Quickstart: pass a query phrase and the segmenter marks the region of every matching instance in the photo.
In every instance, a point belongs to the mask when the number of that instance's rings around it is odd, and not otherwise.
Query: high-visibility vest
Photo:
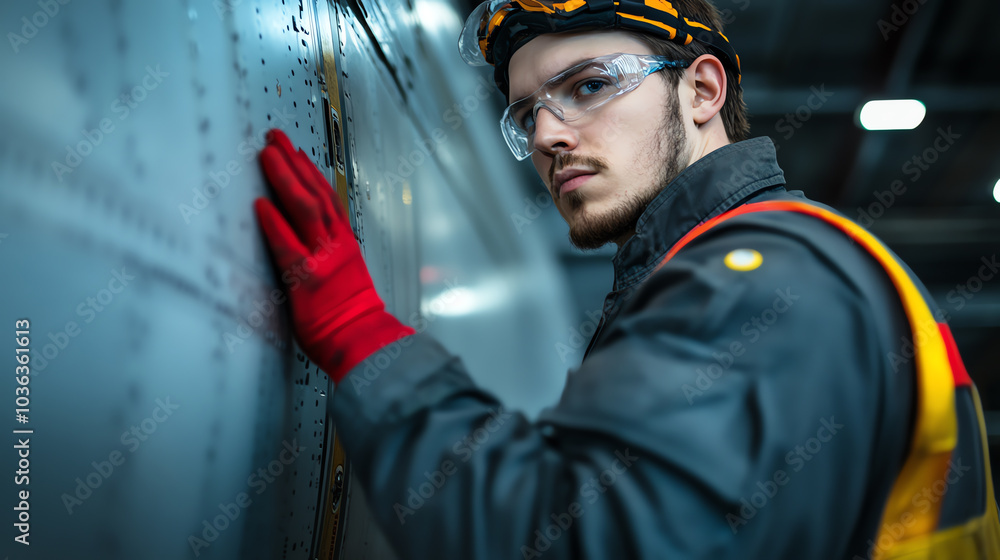
[[[676,243],[656,268],[661,267],[693,239],[722,222],[743,214],[766,211],[791,211],[819,218],[847,235],[870,253],[885,270],[900,296],[912,333],[916,357],[915,406],[914,424],[908,454],[885,503],[878,532],[873,539],[872,560],[945,560],[1000,559],[1000,521],[993,490],[984,418],[978,393],[965,368],[947,323],[936,321],[927,302],[910,276],[883,244],[866,230],[848,219],[821,207],[799,201],[766,201],[740,206],[698,225]],[[975,474],[984,478],[986,492],[985,509],[950,527],[938,527],[943,499],[933,502],[913,499],[922,491],[946,479],[950,462],[958,440],[958,414],[967,412],[974,407],[979,433],[962,434],[973,442],[982,458],[981,471]],[[963,499],[978,500],[980,496],[968,496]]]

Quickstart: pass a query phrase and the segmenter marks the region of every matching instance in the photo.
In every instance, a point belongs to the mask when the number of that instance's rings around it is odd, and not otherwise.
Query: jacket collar
[[[774,145],[769,137],[759,137],[718,148],[689,166],[661,191],[647,207],[637,222],[635,235],[619,248],[612,261],[615,273],[615,290],[625,289],[645,279],[679,239],[698,224],[730,209],[757,192],[785,184],[783,173],[777,163]]]

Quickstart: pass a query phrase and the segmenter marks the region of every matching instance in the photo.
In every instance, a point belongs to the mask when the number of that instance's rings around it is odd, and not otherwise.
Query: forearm
[[[356,367],[338,387],[334,400],[334,417],[353,465],[380,525],[404,558],[561,558],[593,558],[617,557],[625,549],[636,545],[638,537],[628,534],[639,527],[630,520],[639,511],[649,511],[647,504],[635,503],[626,512],[620,499],[607,495],[613,485],[620,496],[635,488],[628,471],[640,460],[636,450],[605,437],[559,432],[544,424],[531,424],[522,414],[506,410],[493,397],[473,385],[460,362],[426,335],[409,336],[396,359],[389,359],[393,347]]]

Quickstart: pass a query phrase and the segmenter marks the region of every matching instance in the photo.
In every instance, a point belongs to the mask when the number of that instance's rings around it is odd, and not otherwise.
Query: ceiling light
[[[922,102],[912,99],[905,99],[901,100],[884,100],[870,101],[863,106],[860,112],[860,123],[866,130],[908,130],[916,128],[922,121],[926,114],[926,108]]]
[[[1000,203],[1000,181],[999,179],[993,190],[993,195],[995,200],[999,203]]]

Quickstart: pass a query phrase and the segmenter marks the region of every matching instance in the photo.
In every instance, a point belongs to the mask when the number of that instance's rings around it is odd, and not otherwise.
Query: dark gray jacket
[[[771,140],[759,138],[720,148],[689,167],[647,207],[632,238],[614,256],[615,284],[606,301],[603,318],[580,368],[571,371],[560,402],[531,423],[473,384],[460,361],[425,333],[409,337],[358,366],[338,387],[332,403],[338,431],[379,522],[401,557],[448,559],[588,558],[823,559],[866,557],[880,520],[881,507],[906,453],[913,396],[912,365],[887,360],[909,331],[897,294],[879,266],[863,250],[815,218],[781,211],[741,216],[696,239],[653,275],[652,271],[675,242],[698,223],[746,202],[778,199],[805,200],[801,193],[786,192]],[[724,258],[738,249],[754,249],[764,257],[759,269],[735,271]]]

